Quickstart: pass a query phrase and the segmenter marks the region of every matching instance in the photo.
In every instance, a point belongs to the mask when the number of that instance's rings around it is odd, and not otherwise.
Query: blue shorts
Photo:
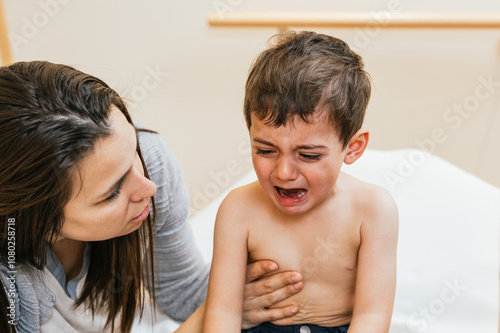
[[[315,325],[309,324],[303,324],[283,326],[274,325],[270,323],[264,323],[253,328],[246,330],[242,330],[242,333],[347,333],[349,326],[349,324],[335,327],[323,327]]]

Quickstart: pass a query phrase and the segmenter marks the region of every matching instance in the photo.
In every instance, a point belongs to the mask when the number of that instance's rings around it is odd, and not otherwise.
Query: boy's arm
[[[214,235],[214,250],[213,255],[203,327],[203,332],[209,333],[232,332],[241,332],[241,327],[247,258],[247,227],[244,219],[245,213],[248,209],[232,191],[221,205],[217,214]]]
[[[173,333],[194,333],[198,332],[201,333],[202,331],[202,326],[205,310],[206,301],[200,305],[200,306],[185,322],[181,324],[181,326]]]
[[[387,333],[389,329],[392,315],[396,284],[396,259],[398,231],[398,216],[396,204],[390,194],[384,190],[376,190],[370,199],[372,206],[371,212],[362,223],[360,232],[361,236],[361,242],[358,257],[358,264],[355,293],[353,316],[348,333]]]

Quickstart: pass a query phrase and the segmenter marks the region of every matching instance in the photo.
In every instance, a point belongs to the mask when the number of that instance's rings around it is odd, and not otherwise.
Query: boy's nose
[[[294,165],[293,161],[285,157],[281,157],[277,159],[277,162],[274,174],[276,178],[281,181],[288,181],[295,180],[297,177],[297,172]]]

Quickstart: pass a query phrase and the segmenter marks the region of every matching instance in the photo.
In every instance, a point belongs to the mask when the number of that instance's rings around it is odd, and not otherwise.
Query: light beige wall
[[[265,46],[266,40],[277,31],[273,29],[214,29],[206,25],[206,14],[211,11],[292,11],[359,10],[371,12],[387,11],[395,6],[401,11],[424,10],[448,10],[479,11],[500,10],[500,3],[484,0],[474,2],[401,0],[341,2],[323,1],[256,1],[240,0],[180,1],[4,0],[15,61],[41,59],[68,64],[101,77],[128,99],[134,118],[160,132],[180,161],[191,194],[193,213],[250,169],[246,130],[241,112],[245,77],[252,60]],[[500,187],[500,155],[497,147],[500,142],[500,85],[480,86],[485,79],[500,83],[500,31],[475,30],[471,31],[415,31],[330,29],[321,31],[342,38],[364,57],[367,70],[372,74],[374,90],[366,121],[372,132],[370,147],[376,149],[392,149],[406,147],[418,147],[418,142],[434,142],[434,147],[427,145],[434,153]],[[463,103],[471,112],[453,113],[454,107]]]

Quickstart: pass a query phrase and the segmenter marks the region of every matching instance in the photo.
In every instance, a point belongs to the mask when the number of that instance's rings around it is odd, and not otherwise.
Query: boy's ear
[[[351,139],[347,147],[347,153],[344,159],[344,163],[349,165],[353,163],[362,156],[367,146],[369,139],[369,131],[364,128],[360,128],[356,133]]]

